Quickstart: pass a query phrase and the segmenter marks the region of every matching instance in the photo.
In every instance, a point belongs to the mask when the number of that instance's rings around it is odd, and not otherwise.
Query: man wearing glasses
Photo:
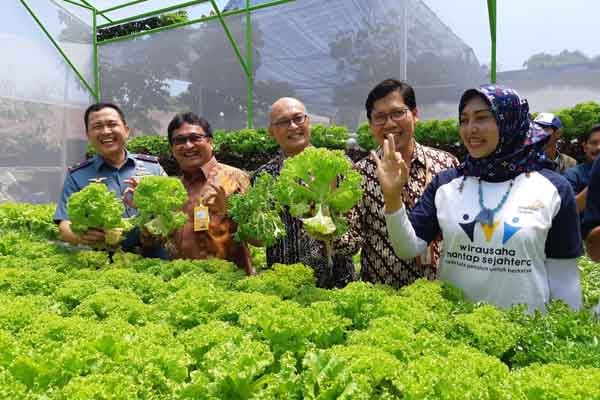
[[[327,273],[328,263],[322,243],[309,237],[303,229],[302,222],[285,211],[281,216],[286,229],[286,236],[279,240],[273,245],[266,249],[267,263],[270,266],[275,263],[291,264],[302,263],[313,268],[318,286],[327,288],[342,287],[354,279],[354,268],[351,257],[336,255],[333,260],[334,264],[332,274]],[[298,154],[310,145],[310,121],[303,103],[294,98],[281,98],[271,105],[269,132],[281,148],[275,158],[259,168],[254,174],[255,178],[263,172],[267,172],[273,176],[278,176],[282,168],[285,159]]]
[[[434,242],[426,252],[415,259],[407,261],[398,259],[389,241],[383,209],[384,203],[376,173],[376,163],[370,155],[356,163],[357,168],[363,177],[363,197],[350,213],[349,231],[336,243],[336,250],[344,254],[353,254],[361,249],[361,279],[368,282],[389,284],[395,287],[405,286],[420,278],[436,279],[437,273],[437,264],[441,248],[439,242]],[[368,95],[365,105],[371,131],[379,146],[375,151],[381,158],[383,140],[393,134],[397,152],[401,153],[404,160],[410,160],[409,167],[410,171],[409,178],[402,195],[404,203],[408,210],[412,209],[433,177],[441,171],[458,165],[458,160],[452,155],[446,152],[421,145],[414,140],[415,125],[419,118],[414,89],[406,83],[393,79],[387,79],[375,86]]]
[[[58,202],[53,221],[58,224],[61,239],[74,245],[84,244],[93,247],[105,241],[105,234],[102,230],[92,229],[80,235],[74,233],[71,229],[71,223],[67,211],[67,202],[72,194],[81,190],[93,181],[103,181],[109,189],[120,197],[124,196],[133,177],[145,175],[166,175],[156,157],[128,153],[125,147],[129,134],[129,130],[122,111],[117,105],[110,103],[97,103],[88,107],[84,115],[84,123],[88,140],[97,153],[94,157],[70,168],[65,180],[61,196]],[[139,238],[139,231],[130,231],[121,246],[125,251],[137,251],[148,257],[165,257],[164,250],[160,247],[142,247]],[[124,217],[131,217],[138,212],[126,203]]]
[[[172,153],[183,173],[182,180],[188,194],[188,200],[184,207],[183,211],[188,214],[188,220],[184,226],[170,235],[165,245],[171,259],[195,259],[218,258],[234,262],[249,275],[254,273],[248,248],[243,244],[234,240],[236,226],[232,219],[227,216],[227,199],[231,194],[247,191],[250,182],[249,176],[241,170],[218,162],[213,155],[213,139],[211,126],[206,120],[190,112],[175,115],[168,126],[168,138]]]

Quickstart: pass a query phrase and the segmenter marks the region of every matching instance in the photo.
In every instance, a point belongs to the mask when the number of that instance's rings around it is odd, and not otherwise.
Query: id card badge
[[[194,208],[194,231],[205,231],[209,229],[209,224],[210,222],[208,206],[201,205]]]

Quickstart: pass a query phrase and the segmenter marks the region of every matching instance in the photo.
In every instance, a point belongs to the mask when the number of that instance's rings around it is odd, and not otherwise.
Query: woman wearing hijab
[[[443,236],[443,247],[439,278],[463,289],[467,300],[484,301],[502,307],[526,303],[530,312],[536,309],[544,310],[550,299],[561,299],[575,309],[580,308],[582,300],[577,259],[583,252],[574,195],[568,181],[550,169],[544,154],[544,145],[549,136],[531,122],[528,103],[513,90],[495,85],[485,85],[475,89],[466,90],[459,103],[460,136],[469,154],[461,165],[438,174],[425,191],[415,208],[408,215],[400,197],[409,172],[400,154],[394,151],[393,137],[386,138],[383,159],[373,155],[378,165],[377,173],[384,197],[387,228],[396,254],[401,258],[411,258],[421,253],[440,231]]]

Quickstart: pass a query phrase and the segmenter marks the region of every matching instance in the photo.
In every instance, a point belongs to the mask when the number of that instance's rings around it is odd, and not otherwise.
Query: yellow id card
[[[209,229],[210,220],[208,207],[201,205],[194,208],[194,231],[204,231]]]

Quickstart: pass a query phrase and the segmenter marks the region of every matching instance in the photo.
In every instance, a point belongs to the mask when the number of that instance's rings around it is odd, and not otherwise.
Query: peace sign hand
[[[373,150],[371,154],[377,166],[376,172],[384,199],[386,213],[392,213],[403,207],[402,196],[402,191],[408,180],[408,176],[409,172],[408,167],[400,153],[396,151],[394,137],[389,135],[384,141],[383,148],[383,156],[381,160]]]

